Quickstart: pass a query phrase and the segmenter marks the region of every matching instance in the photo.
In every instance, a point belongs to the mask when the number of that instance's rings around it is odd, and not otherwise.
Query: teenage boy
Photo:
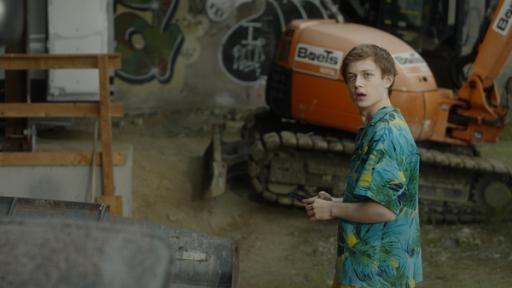
[[[396,73],[394,60],[388,51],[375,45],[364,44],[354,47],[345,57],[341,71],[355,104],[358,108],[365,125],[359,132],[356,138],[356,147],[351,161],[347,184],[343,199],[335,199],[323,191],[314,197],[303,200],[308,217],[312,220],[339,219],[338,246],[334,287],[415,287],[422,279],[422,271],[418,204],[419,156],[414,140],[406,123],[399,110],[392,107],[389,97]]]

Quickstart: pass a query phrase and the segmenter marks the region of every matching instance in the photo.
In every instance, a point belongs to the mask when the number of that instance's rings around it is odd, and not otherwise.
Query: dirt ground
[[[228,117],[221,111],[191,110],[125,118],[115,123],[114,142],[132,144],[134,148],[133,177],[133,213],[135,218],[172,226],[186,228],[235,240],[239,247],[240,276],[240,287],[266,288],[279,287],[331,287],[334,261],[336,222],[310,222],[300,208],[286,208],[269,204],[252,195],[250,185],[242,181],[232,183],[228,192],[218,198],[207,200],[201,199],[201,187],[202,155],[209,141],[209,124],[216,119],[236,118],[235,114]],[[512,287],[512,223],[500,224],[422,226],[424,281],[419,287]],[[482,147],[485,155],[510,161],[512,155],[511,140],[495,145]],[[228,121],[228,128],[235,130],[238,126],[237,121]]]

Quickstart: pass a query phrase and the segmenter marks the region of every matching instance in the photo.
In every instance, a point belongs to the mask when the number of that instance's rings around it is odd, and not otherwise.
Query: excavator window
[[[433,72],[439,86],[454,89],[459,88],[466,78],[471,64],[475,57],[478,44],[485,32],[498,0],[476,1],[450,0],[341,0],[337,4],[346,21],[371,26],[388,32],[402,39],[419,52],[429,65]]]

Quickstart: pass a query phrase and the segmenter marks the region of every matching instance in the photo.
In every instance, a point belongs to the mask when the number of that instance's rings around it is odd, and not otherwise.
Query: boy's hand
[[[328,193],[324,191],[320,191],[318,194],[318,198],[324,200],[329,201],[333,201],[333,197]]]
[[[332,201],[333,199],[333,197],[331,195],[324,191],[320,191],[317,195],[303,200],[302,201],[304,204],[305,205],[309,203],[309,204],[313,203],[315,199],[320,199],[328,201]]]
[[[303,201],[305,208],[307,214],[310,220],[328,220],[333,219],[331,212],[331,206],[333,202],[328,200],[318,199],[316,196],[311,198],[305,199]]]

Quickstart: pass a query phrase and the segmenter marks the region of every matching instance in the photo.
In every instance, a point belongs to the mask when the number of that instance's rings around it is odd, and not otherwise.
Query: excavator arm
[[[501,0],[498,5],[493,18],[488,28],[484,38],[478,49],[478,54],[473,65],[471,73],[468,79],[458,91],[458,99],[463,101],[463,106],[453,111],[458,115],[466,118],[467,129],[458,129],[452,131],[451,137],[470,142],[481,141],[495,141],[503,129],[506,115],[509,109],[507,101],[502,101],[501,96],[495,85],[495,81],[511,53],[512,49],[512,0]]]

